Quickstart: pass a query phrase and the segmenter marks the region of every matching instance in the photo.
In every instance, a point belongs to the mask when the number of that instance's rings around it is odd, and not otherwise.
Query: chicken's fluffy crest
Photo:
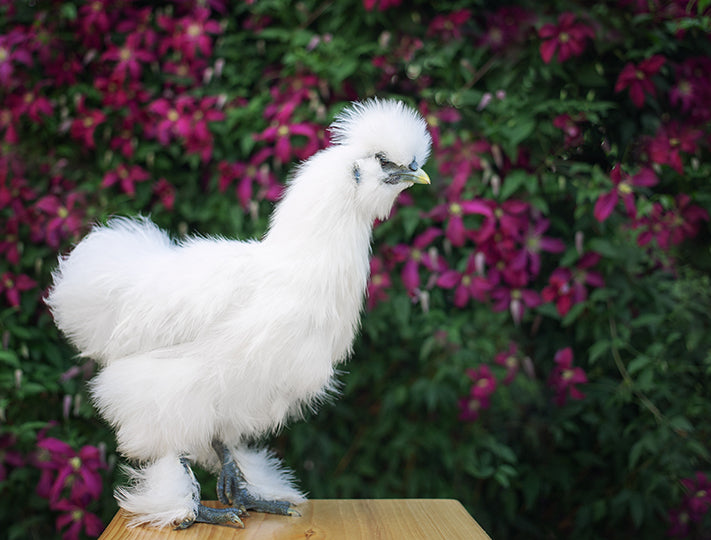
[[[398,141],[398,149],[414,149],[414,156],[403,152],[398,155],[392,155],[388,158],[407,165],[414,158],[420,166],[427,161],[430,152],[431,140],[425,120],[413,109],[406,107],[402,101],[382,100],[374,98],[361,102],[356,102],[339,113],[330,127],[331,138],[335,144],[356,146],[367,152],[375,152],[393,146],[393,141]]]

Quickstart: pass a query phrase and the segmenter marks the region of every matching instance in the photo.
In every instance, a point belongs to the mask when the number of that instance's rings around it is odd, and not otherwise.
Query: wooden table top
[[[245,529],[228,526],[210,525],[198,523],[185,530],[159,529],[143,527],[128,528],[126,517],[120,509],[99,540],[225,540],[229,539],[250,540],[262,539],[281,540],[320,540],[324,539],[341,540],[430,540],[435,539],[458,540],[490,540],[490,538],[458,501],[443,499],[421,499],[335,500],[324,499],[308,501],[296,507],[302,517],[279,516],[252,512],[244,519]],[[216,501],[204,501],[206,506],[220,506]]]

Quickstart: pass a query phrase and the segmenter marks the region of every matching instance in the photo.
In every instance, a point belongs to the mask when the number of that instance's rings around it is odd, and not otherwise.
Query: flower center
[[[494,44],[498,44],[502,43],[503,39],[503,32],[498,28],[492,28],[489,32],[489,37],[490,41]]]
[[[69,462],[72,467],[73,471],[78,471],[81,467],[82,463],[80,458],[76,456],[69,460]]]
[[[564,370],[561,376],[563,380],[567,381],[571,379],[573,379],[572,378],[574,374],[572,370]]]
[[[531,236],[526,239],[526,245],[529,250],[533,252],[539,252],[540,250],[540,238],[536,236]]]
[[[179,115],[178,113],[175,109],[172,109],[168,112],[167,117],[171,122],[175,122],[179,119]]]
[[[640,80],[644,80],[646,78],[644,72],[640,71],[642,70],[637,70],[636,69],[635,74],[636,79]]]
[[[632,187],[628,182],[624,181],[618,185],[618,191],[623,194],[629,194],[633,191]]]
[[[450,213],[454,216],[460,216],[462,213],[462,206],[457,203],[452,203],[449,208]]]
[[[283,125],[279,127],[277,132],[280,137],[284,137],[288,135],[289,131],[289,129],[287,126]]]
[[[87,128],[91,127],[94,123],[94,122],[93,118],[89,117],[88,117],[83,120],[83,125]]]
[[[472,281],[471,277],[469,276],[464,276],[461,281],[462,285],[466,287],[471,285]]]
[[[690,82],[686,80],[684,80],[679,83],[678,88],[679,92],[683,95],[687,96],[691,96],[692,94],[692,86]]]
[[[383,283],[383,279],[381,275],[376,274],[376,275],[373,276],[372,281],[373,285],[376,287],[380,287]]]
[[[67,218],[69,216],[69,212],[67,208],[65,207],[60,207],[57,212],[58,216],[63,219]]]
[[[128,61],[131,57],[131,51],[129,48],[125,47],[120,50],[120,52],[119,56],[122,61]]]
[[[6,61],[9,56],[9,53],[7,49],[3,47],[0,47],[0,62],[2,62]]]
[[[196,37],[200,35],[201,33],[201,29],[199,25],[194,23],[188,26],[187,30],[187,34],[191,37]]]
[[[568,33],[564,32],[560,34],[558,39],[560,43],[567,43],[570,39],[570,37]]]

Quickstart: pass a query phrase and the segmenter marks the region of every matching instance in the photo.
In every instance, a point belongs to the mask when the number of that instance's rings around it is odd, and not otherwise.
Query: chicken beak
[[[419,168],[414,171],[409,171],[402,173],[403,180],[411,182],[415,184],[423,184],[427,185],[431,184],[431,180],[425,171]]]

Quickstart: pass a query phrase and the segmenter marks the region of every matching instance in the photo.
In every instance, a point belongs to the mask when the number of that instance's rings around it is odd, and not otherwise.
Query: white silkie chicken
[[[293,515],[292,505],[305,500],[277,458],[266,450],[248,446],[261,437],[280,428],[287,420],[323,397],[332,387],[335,367],[348,356],[356,333],[368,278],[371,234],[374,219],[387,217],[398,194],[415,183],[428,184],[430,179],[421,168],[429,155],[431,140],[423,117],[400,102],[372,100],[346,108],[331,125],[333,145],[300,164],[272,215],[268,231],[260,242],[196,237],[174,241],[147,219],[116,219],[96,228],[59,262],[47,301],[57,325],[84,356],[95,360],[101,369],[90,385],[95,406],[116,431],[119,452],[138,466],[129,470],[130,484],[115,491],[120,506],[132,516],[132,523],[185,528],[195,522],[243,524],[240,518],[247,509]],[[218,472],[218,498],[228,508],[214,509],[200,504],[200,488],[190,468],[190,463]]]

